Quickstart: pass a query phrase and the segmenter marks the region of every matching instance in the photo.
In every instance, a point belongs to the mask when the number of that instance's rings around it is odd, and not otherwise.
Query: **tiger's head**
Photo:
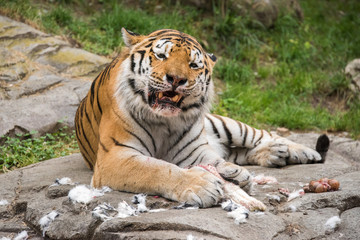
[[[123,28],[122,33],[125,44],[129,51],[128,57],[123,63],[124,70],[122,76],[124,80],[123,88],[131,89],[133,95],[135,93],[137,101],[128,95],[128,104],[136,108],[141,106],[142,110],[149,111],[157,116],[169,118],[170,117],[195,115],[207,111],[210,106],[213,92],[213,85],[211,80],[212,70],[217,58],[214,55],[206,53],[196,39],[184,33],[174,30],[165,29],[153,32],[148,35],[138,35]]]

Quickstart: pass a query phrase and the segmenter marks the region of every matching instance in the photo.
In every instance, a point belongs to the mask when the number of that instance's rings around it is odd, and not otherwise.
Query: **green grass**
[[[62,156],[65,156],[79,151],[76,140],[74,131],[70,132],[69,132],[66,126],[55,133],[49,133],[43,136],[36,138],[31,138],[31,135],[37,132],[32,132],[14,137],[7,137],[4,144],[0,146],[0,172],[5,172],[34,163],[45,160]]]
[[[360,139],[360,101],[356,99],[349,89],[349,80],[345,76],[343,71],[347,63],[360,56],[360,2],[356,0],[341,1],[307,0],[300,1],[306,19],[301,22],[288,15],[279,17],[273,28],[268,29],[247,17],[238,16],[230,9],[223,13],[215,6],[211,12],[200,12],[195,8],[179,6],[171,7],[169,1],[158,1],[163,9],[159,9],[145,0],[140,8],[125,6],[116,1],[90,1],[97,6],[89,6],[89,1],[79,0],[62,0],[52,3],[35,0],[16,0],[10,1],[0,0],[1,12],[11,17],[32,23],[44,31],[68,36],[78,42],[85,49],[98,54],[113,56],[123,45],[120,32],[121,26],[143,35],[162,28],[173,28],[193,35],[210,51],[220,58],[215,68],[214,75],[223,82],[225,86],[213,111],[242,121],[259,128],[273,129],[279,126],[297,130],[336,131],[347,131],[355,138]],[[26,140],[28,148],[40,146],[36,141]],[[18,141],[12,140],[14,145],[21,145]],[[50,141],[46,137],[41,141]]]

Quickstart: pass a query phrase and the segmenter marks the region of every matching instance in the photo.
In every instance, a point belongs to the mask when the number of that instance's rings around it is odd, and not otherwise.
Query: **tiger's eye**
[[[195,63],[191,63],[189,64],[190,68],[194,69],[198,68],[198,65]]]
[[[160,54],[156,54],[157,57],[161,59],[165,59],[166,57],[166,55],[161,53]]]

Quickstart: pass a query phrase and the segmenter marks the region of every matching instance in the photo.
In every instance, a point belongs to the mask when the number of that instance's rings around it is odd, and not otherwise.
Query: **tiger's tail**
[[[326,134],[322,134],[322,135],[318,137],[315,150],[321,155],[322,159],[320,162],[323,163],[325,162],[327,153],[330,145],[330,141],[327,135]]]

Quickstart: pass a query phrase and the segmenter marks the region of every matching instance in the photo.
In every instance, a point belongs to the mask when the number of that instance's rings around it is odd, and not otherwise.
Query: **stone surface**
[[[330,135],[331,145],[325,164],[293,165],[282,168],[265,168],[257,166],[250,166],[246,167],[255,175],[263,174],[276,177],[279,184],[259,185],[254,187],[253,196],[267,204],[267,211],[263,213],[251,213],[246,223],[236,225],[233,219],[227,217],[227,213],[218,206],[206,209],[173,209],[178,203],[151,196],[147,196],[147,207],[151,209],[164,208],[168,210],[162,212],[146,213],[122,219],[116,218],[104,222],[92,216],[91,212],[96,206],[105,202],[115,207],[123,200],[130,204],[133,194],[129,193],[114,191],[93,199],[89,204],[72,203],[67,196],[68,192],[75,186],[71,185],[57,186],[50,186],[57,178],[68,177],[78,184],[89,184],[92,173],[86,166],[80,154],[75,154],[65,157],[50,160],[0,175],[0,181],[3,187],[0,191],[0,199],[6,199],[10,204],[6,206],[0,206],[0,236],[13,236],[21,230],[27,230],[34,239],[41,239],[42,231],[39,219],[55,209],[59,214],[44,233],[48,239],[186,239],[189,234],[197,238],[211,239],[356,239],[360,237],[358,226],[360,218],[360,168],[359,157],[351,153],[360,142]],[[304,184],[322,177],[336,178],[340,183],[340,190],[335,192],[327,192],[318,194],[308,193],[287,203],[287,198],[278,193],[278,188],[283,187],[287,188],[291,191],[300,189]],[[288,138],[314,148],[318,134],[311,133],[301,134],[292,133]],[[325,225],[326,221],[333,216],[338,216],[341,220],[340,226],[332,232],[327,232]],[[268,196],[280,196],[279,201]]]
[[[41,134],[57,130],[60,121],[72,128],[74,125],[73,121],[78,104],[87,92],[92,81],[100,71],[110,60],[104,57],[93,54],[81,49],[72,47],[70,43],[62,38],[43,33],[25,24],[17,22],[0,15],[0,137],[4,135],[14,135],[14,133],[25,133],[34,130]]]

